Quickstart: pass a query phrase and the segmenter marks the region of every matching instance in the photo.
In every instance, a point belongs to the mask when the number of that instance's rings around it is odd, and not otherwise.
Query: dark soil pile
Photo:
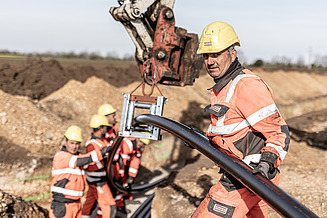
[[[327,109],[316,111],[312,112],[299,116],[288,119],[287,122],[292,135],[291,135],[293,139],[299,142],[305,142],[309,145],[314,147],[318,147],[322,149],[327,149],[327,130],[326,125],[317,125],[323,123],[327,123]]]
[[[51,60],[45,61],[41,59],[28,58],[24,66],[19,67],[15,66],[14,67],[7,63],[0,66],[0,89],[10,94],[27,96],[33,99],[41,99],[64,86],[69,80],[73,79],[84,83],[89,77],[94,76],[101,78],[110,84],[118,87],[127,85],[135,81],[140,81],[140,77],[136,65],[131,64],[123,67],[110,64],[105,66],[99,67],[76,65],[64,67],[56,60]]]
[[[20,162],[23,161],[26,163],[27,163],[31,162],[32,158],[30,155],[30,152],[25,148],[19,146],[9,141],[5,138],[1,136],[0,137],[0,163],[13,164],[19,160]]]

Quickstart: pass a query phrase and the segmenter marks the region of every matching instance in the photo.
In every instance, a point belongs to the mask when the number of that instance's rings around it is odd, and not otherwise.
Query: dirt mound
[[[65,127],[60,119],[52,114],[41,109],[38,104],[27,97],[17,96],[13,96],[0,90],[0,135],[5,137],[14,143],[22,146],[33,152],[39,152],[47,154],[50,148],[48,147],[57,146],[62,137],[61,133]]]
[[[48,215],[48,210],[45,209],[32,202],[28,202],[24,201],[21,197],[16,197],[18,196],[11,195],[0,190],[0,217],[6,218],[17,217],[47,217]]]
[[[27,61],[25,66],[20,69],[14,69],[7,65],[3,66],[0,72],[0,87],[2,90],[11,94],[28,96],[34,99],[39,99],[44,97],[48,95],[66,83],[70,78],[66,71],[62,68],[58,61],[54,60],[47,61],[43,61],[40,59],[34,59],[32,58]]]
[[[1,189],[9,193],[16,193],[24,197],[43,195],[49,192],[49,186],[51,178],[51,161],[55,153],[61,146],[64,131],[71,125],[78,125],[82,127],[84,143],[92,130],[89,127],[89,120],[101,104],[110,103],[118,109],[118,121],[123,102],[123,92],[128,93],[134,90],[140,82],[138,70],[135,64],[97,62],[77,63],[69,61],[31,59],[22,64],[3,64],[0,68],[0,159],[1,175],[0,179]],[[327,108],[327,75],[277,71],[268,73],[258,70],[256,73],[264,79],[274,90],[274,98],[284,118],[288,118],[316,110]],[[282,188],[296,196],[316,211],[320,215],[325,215],[324,211],[327,205],[323,204],[325,197],[325,189],[321,193],[314,188],[326,180],[324,168],[327,152],[309,147],[305,144],[292,141],[290,151],[281,170],[285,170],[281,182]],[[156,194],[153,212],[166,210],[168,215],[173,203],[175,211],[186,211],[190,216],[197,203],[205,194],[210,184],[215,183],[218,178],[216,169],[211,162],[207,163],[200,158],[189,165],[180,173],[172,175],[171,184],[164,185]],[[177,87],[159,86],[162,93],[168,99],[168,103],[164,106],[164,116],[201,129],[205,131],[209,123],[209,115],[203,112],[203,108],[209,103],[210,93],[207,89],[213,86],[213,80],[207,76],[200,76],[192,87]],[[148,170],[161,166],[165,166],[182,159],[195,158],[198,153],[185,147],[182,142],[170,135],[164,133],[163,141],[153,142],[145,151],[142,157],[142,166]],[[26,181],[12,182],[14,179],[48,174],[47,180]],[[46,197],[36,202],[49,209],[51,197]],[[134,94],[142,94],[141,89],[137,89]],[[161,95],[159,91],[155,90],[153,95]],[[315,199],[308,199],[315,192]],[[171,216],[183,216],[176,213]],[[149,92],[148,86],[145,93]],[[315,182],[311,184],[313,177]],[[313,126],[318,127],[315,122]],[[292,191],[295,186],[297,190]],[[161,207],[166,204],[166,208]]]
[[[117,87],[126,85],[134,81],[141,80],[136,65],[126,65],[123,67],[118,67],[112,64],[108,64],[103,67],[94,67],[90,65],[87,66],[74,64],[70,65],[65,68],[56,60],[50,59],[52,60],[45,61],[41,59],[32,58],[28,58],[23,65],[13,67],[7,63],[3,64],[0,68],[0,89],[13,95],[20,95],[27,96],[33,99],[41,99],[47,96],[53,92],[59,89],[70,80],[73,79],[84,83],[89,77],[93,75],[103,79],[109,83]]]

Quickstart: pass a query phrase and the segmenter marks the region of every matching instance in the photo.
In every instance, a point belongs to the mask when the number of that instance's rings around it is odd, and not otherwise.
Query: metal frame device
[[[135,121],[135,109],[146,109],[148,114],[162,116],[163,112],[164,104],[167,104],[167,99],[162,96],[153,97],[149,96],[141,96],[128,94],[124,94],[124,98],[121,118],[120,127],[118,135],[124,137],[128,137],[141,138],[153,140],[161,140],[162,136],[160,134],[160,128],[150,125],[142,124]]]

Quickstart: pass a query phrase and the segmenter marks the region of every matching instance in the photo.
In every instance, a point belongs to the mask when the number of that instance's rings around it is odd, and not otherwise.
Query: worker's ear
[[[234,48],[230,54],[232,58],[232,62],[233,61],[236,59],[237,55],[237,50],[235,49]]]

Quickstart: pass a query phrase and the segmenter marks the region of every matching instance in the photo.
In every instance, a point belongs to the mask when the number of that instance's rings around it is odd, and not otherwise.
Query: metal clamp
[[[123,108],[121,118],[120,127],[118,135],[124,137],[128,137],[141,138],[155,140],[161,140],[162,136],[160,134],[160,128],[154,126],[143,124],[138,123],[134,120],[135,116],[135,109],[144,109],[148,110],[148,114],[162,116],[164,104],[167,104],[167,99],[162,96],[155,97],[147,96],[140,96],[128,94],[124,94]]]

